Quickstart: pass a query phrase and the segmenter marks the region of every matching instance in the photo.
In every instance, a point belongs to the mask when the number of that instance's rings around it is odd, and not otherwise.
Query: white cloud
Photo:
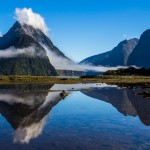
[[[21,49],[17,49],[14,47],[10,47],[10,48],[3,50],[0,51],[0,58],[10,58],[18,56],[20,54],[26,54],[24,53],[28,54],[27,53],[31,55],[34,55],[34,51],[35,51],[33,47],[30,47]]]
[[[57,55],[57,54],[53,52],[44,45],[40,44],[43,46],[47,53],[47,57],[48,56],[51,63],[56,69],[65,70],[69,70],[84,71],[89,71],[87,70],[93,71],[104,72],[108,70],[117,70],[119,68],[128,68],[124,66],[111,67],[99,66],[95,66],[88,64],[77,64],[72,61],[65,58]]]
[[[44,56],[42,52],[38,52],[38,54],[35,50],[35,48],[33,45],[32,47],[22,48],[23,49],[18,49],[14,47],[11,47],[7,49],[1,50],[0,51],[0,58],[12,58],[17,56],[21,54],[25,54],[29,56],[39,56],[43,57]]]
[[[42,16],[38,14],[33,12],[31,8],[27,8],[19,9],[21,8],[16,8],[15,12],[15,16],[14,18],[22,24],[22,25],[27,24],[32,26],[37,29],[39,29],[44,33],[47,35],[48,33],[48,28],[43,17]]]

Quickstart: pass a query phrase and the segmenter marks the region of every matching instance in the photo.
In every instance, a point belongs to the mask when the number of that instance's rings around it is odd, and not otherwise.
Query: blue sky
[[[54,44],[69,57],[76,61],[80,61],[85,58],[89,56],[97,54],[110,50],[115,46],[121,41],[127,38],[127,39],[135,37],[139,38],[142,32],[150,27],[150,0],[37,0],[12,0],[4,0],[6,1],[0,0],[0,32],[5,33],[12,25],[16,21],[13,19],[15,8],[32,8],[34,12],[41,14],[44,18],[50,30],[49,34]]]

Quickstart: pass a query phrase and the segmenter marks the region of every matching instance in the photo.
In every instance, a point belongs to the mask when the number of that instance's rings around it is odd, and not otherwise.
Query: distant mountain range
[[[139,40],[136,38],[131,39],[129,40],[125,40],[119,43],[116,47],[111,50],[107,52],[92,56],[85,59],[80,62],[80,64],[89,64],[99,66],[129,66],[133,65],[141,67],[150,68],[150,61],[149,57],[150,53],[150,30],[146,30],[141,36]]]

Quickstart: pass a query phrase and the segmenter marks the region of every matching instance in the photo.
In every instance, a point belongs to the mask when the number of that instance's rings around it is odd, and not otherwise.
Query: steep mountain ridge
[[[134,39],[126,40],[125,40],[121,42],[114,48],[112,50],[98,55],[92,56],[83,60],[83,61],[80,62],[83,63],[87,63],[98,66],[100,65],[105,66],[126,66],[127,64],[128,59],[130,55],[132,52],[132,51],[136,46],[138,42],[138,39],[136,38],[132,38]]]
[[[24,24],[23,26],[22,26],[25,33],[30,36],[37,42],[41,45],[42,45],[46,46],[49,50],[53,52],[59,56],[64,57],[62,58],[70,59],[64,55],[52,42],[49,37],[44,34],[41,30],[33,28],[31,25]]]
[[[149,60],[150,52],[150,29],[149,29],[144,32],[143,33],[141,36],[137,45],[130,56],[128,61],[128,65],[134,65],[147,68],[150,68],[150,58]]]
[[[15,49],[16,53],[20,50],[24,50],[25,47],[28,51],[27,53],[20,54],[20,53],[16,56],[9,56],[4,57],[0,56],[0,74],[3,75],[44,75],[49,76],[62,75],[66,76],[72,74],[70,75],[80,76],[82,72],[73,70],[70,73],[70,70],[65,69],[65,65],[63,68],[61,62],[62,60],[71,64],[74,64],[74,62],[66,56],[54,45],[48,36],[43,33],[40,29],[36,29],[30,25],[26,24],[20,24],[17,20],[14,24],[6,34],[1,38],[0,39],[0,53],[9,50]],[[31,54],[33,50],[34,51],[34,55],[30,56],[30,52]],[[62,69],[57,68],[59,65],[60,62],[60,65]],[[61,74],[60,72],[61,69]]]
[[[8,58],[0,58],[0,74],[3,75],[44,75],[53,76],[58,75],[58,73],[50,62],[45,49],[36,41],[36,38],[34,38],[28,34],[27,34],[25,30],[25,26],[23,26],[18,22],[16,22],[13,26],[0,40],[0,51],[2,50],[4,51],[8,49],[8,48],[11,49],[11,47],[15,47],[17,52],[17,49],[21,49],[28,48],[30,53],[30,47],[32,47],[33,48],[35,52],[34,56],[26,54],[18,54],[17,56]],[[34,30],[36,33],[36,29],[35,29],[30,26],[30,28]],[[38,30],[37,32],[41,32],[42,35],[42,31]]]
[[[108,56],[109,58],[109,56],[111,52],[112,51],[107,51],[109,52],[105,52],[97,55],[91,56],[81,61],[80,64],[88,64],[95,65],[99,65],[99,62],[107,58]]]

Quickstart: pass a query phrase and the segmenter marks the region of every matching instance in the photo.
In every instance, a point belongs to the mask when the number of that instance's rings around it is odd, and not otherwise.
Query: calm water
[[[74,85],[43,85],[39,86],[35,85],[20,85],[0,86],[0,150],[78,150],[142,150],[146,150],[150,149],[150,98],[145,98],[141,95],[133,95],[133,93],[143,92],[143,89],[130,89],[124,88],[122,89],[116,86],[109,86],[105,84],[76,84]]]

